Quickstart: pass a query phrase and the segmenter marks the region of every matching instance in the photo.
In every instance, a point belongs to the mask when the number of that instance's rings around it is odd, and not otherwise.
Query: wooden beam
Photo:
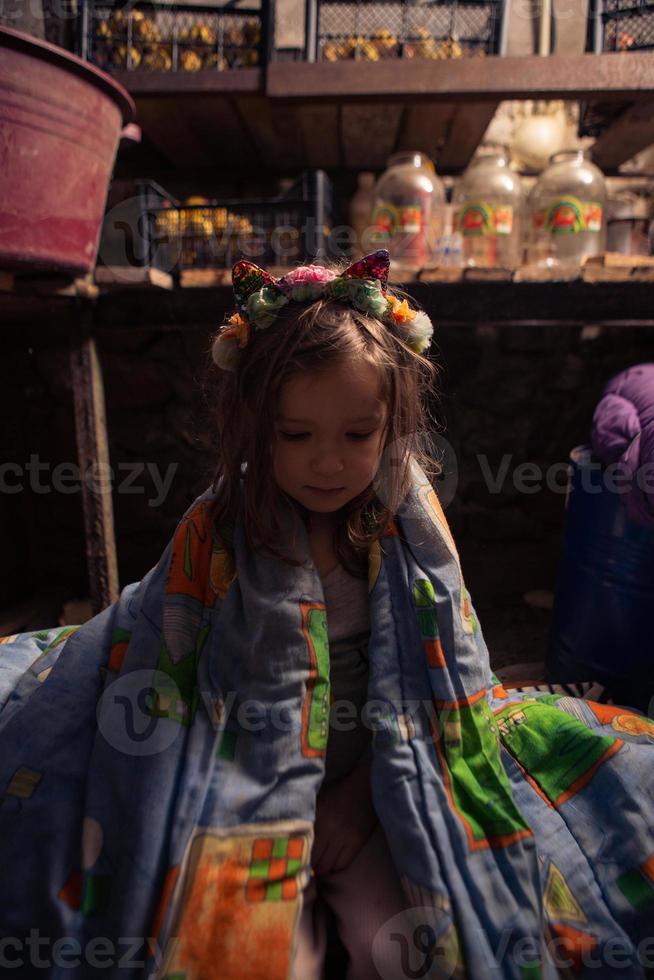
[[[299,130],[303,140],[306,152],[306,166],[313,168],[337,168],[342,165],[339,143],[339,107],[335,104],[327,104],[317,105],[309,103],[297,106],[297,118]]]
[[[106,428],[104,391],[101,368],[94,339],[90,336],[71,343],[70,356],[71,378],[74,398],[75,424],[79,466],[82,477],[82,494],[89,584],[93,613],[97,613],[118,599],[119,589],[112,502],[112,482]]]
[[[187,98],[159,97],[137,98],[137,117],[142,130],[147,136],[151,144],[175,166],[186,170],[216,165],[217,161],[207,140],[206,127],[201,125],[194,119]]]
[[[245,68],[220,71],[206,70],[195,72],[175,71],[117,71],[111,73],[112,77],[134,96],[149,95],[215,94],[226,95],[246,94],[262,91],[264,87],[264,74],[261,68]]]
[[[603,170],[615,170],[623,163],[647,147],[654,143],[654,100],[636,103],[610,124],[596,141],[592,148],[593,161]]]
[[[326,63],[271,63],[267,76],[267,94],[272,99],[315,100],[327,101],[336,99],[358,101],[362,99],[407,101],[417,99],[497,102],[504,99],[636,100],[650,97],[654,75],[654,51],[621,53],[516,57],[495,57],[442,60],[402,60],[388,59],[376,63],[350,62]]]
[[[234,99],[220,96],[201,96],[184,101],[184,108],[194,132],[201,135],[209,151],[214,164],[223,169],[239,161],[238,168],[256,151],[256,147],[242,120]],[[177,169],[181,169],[182,162],[178,156]]]
[[[298,110],[293,106],[273,105],[261,95],[238,96],[235,100],[242,126],[246,129],[261,158],[261,165],[278,172],[285,172],[306,166],[306,158],[303,135],[299,120]]]
[[[405,282],[404,286],[432,315],[436,324],[443,322],[474,323],[551,323],[572,324],[603,323],[654,326],[651,282],[634,280],[627,282],[585,282],[578,278],[572,281],[525,282],[474,280],[466,279],[459,282]],[[230,287],[226,285],[207,288],[179,289],[171,291],[134,291],[101,295],[94,310],[94,323],[97,330],[145,329],[172,330],[198,329],[210,333],[233,306],[233,295]]]
[[[380,112],[378,107],[369,103],[347,103],[341,109],[341,128],[344,166],[349,168],[374,170],[383,168],[388,158],[395,148],[398,128],[400,123],[403,107],[397,104],[388,106],[385,112]]]
[[[398,135],[397,150],[418,150],[423,152],[433,160],[438,161],[448,138],[448,134],[456,108],[455,103],[432,102],[406,106],[406,111]]]
[[[483,137],[495,113],[497,107],[497,103],[480,102],[471,104],[457,106],[448,131],[446,141],[441,154],[437,158],[438,168],[442,171],[462,170],[466,168]]]

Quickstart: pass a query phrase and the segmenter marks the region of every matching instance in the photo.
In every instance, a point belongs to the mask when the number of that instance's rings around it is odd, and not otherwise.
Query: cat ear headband
[[[340,274],[318,265],[301,266],[276,279],[266,271],[247,261],[239,261],[233,266],[232,279],[237,310],[219,332],[212,346],[212,358],[221,369],[234,371],[237,367],[240,350],[249,344],[253,331],[266,329],[273,325],[280,311],[290,302],[306,304],[325,298],[349,303],[361,312],[370,313],[396,331],[415,353],[422,354],[427,350],[433,334],[433,324],[425,313],[411,308],[406,300],[400,300],[387,291],[390,258],[387,250],[379,250],[360,259]]]

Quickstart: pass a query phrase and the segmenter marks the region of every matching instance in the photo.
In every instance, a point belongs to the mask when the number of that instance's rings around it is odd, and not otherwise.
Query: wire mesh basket
[[[599,19],[600,28],[593,47],[599,52],[641,50],[654,49],[654,3],[646,0],[594,0],[595,4],[594,16]]]
[[[654,49],[654,3],[643,0],[592,0],[589,13],[588,34],[588,49],[597,53]],[[614,102],[594,103],[580,102],[579,136],[597,138],[624,110],[624,104]]]
[[[344,60],[377,61],[388,58],[448,59],[493,54],[498,52],[503,0],[431,0],[424,2],[408,0],[317,0],[315,60],[339,61]]]
[[[263,266],[294,266],[305,261],[339,257],[330,239],[333,222],[333,197],[331,184],[324,171],[311,171],[301,175],[284,194],[272,199],[254,200],[215,200],[153,208],[155,236],[153,250],[169,257],[172,272],[192,268],[227,268],[242,257]]]
[[[178,206],[179,202],[157,183],[149,179],[124,179],[113,181],[110,185],[98,252],[98,265],[119,269],[129,268],[154,269],[169,273],[174,269],[177,259],[175,244],[158,233],[157,216],[162,210]]]
[[[181,71],[220,70],[256,66],[263,63],[264,29],[261,9],[154,3],[116,5],[87,0],[82,16],[80,32],[80,54],[104,70],[155,71]]]

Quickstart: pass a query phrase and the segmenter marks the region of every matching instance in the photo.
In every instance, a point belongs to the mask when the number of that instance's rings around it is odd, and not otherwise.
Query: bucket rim
[[[67,69],[102,90],[118,104],[123,118],[123,126],[136,120],[136,107],[133,99],[124,87],[99,68],[65,49],[46,41],[0,24],[0,49],[9,48],[41,59],[63,69]]]

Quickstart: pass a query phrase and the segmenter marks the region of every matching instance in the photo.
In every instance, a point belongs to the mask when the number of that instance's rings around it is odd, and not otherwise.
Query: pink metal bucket
[[[122,128],[133,120],[136,108],[128,93],[101,70],[60,48],[4,27],[0,27],[0,170],[2,186],[0,197],[0,268],[53,270],[74,273],[87,273],[94,268],[109,182]]]

